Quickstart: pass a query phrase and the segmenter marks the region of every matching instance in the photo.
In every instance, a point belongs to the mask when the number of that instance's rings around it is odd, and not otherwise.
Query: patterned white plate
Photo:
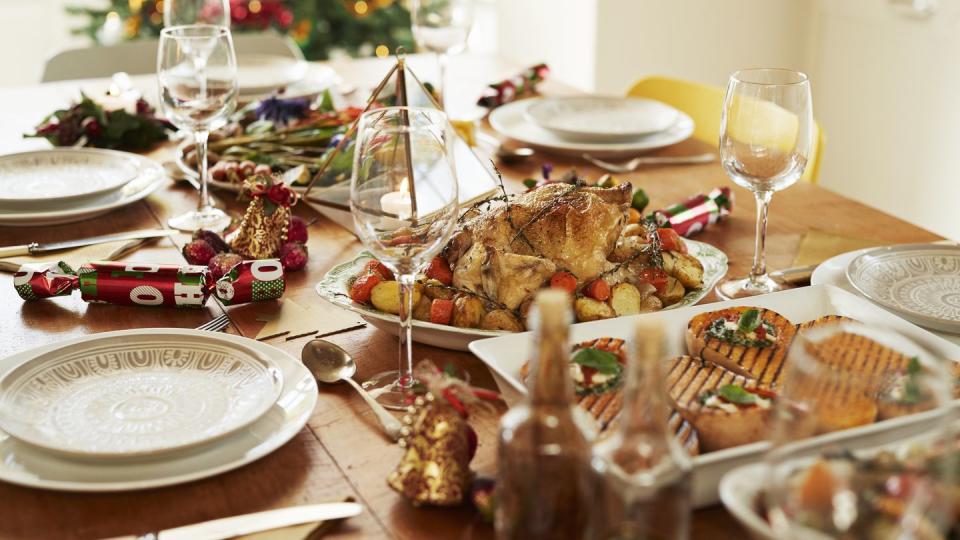
[[[671,127],[679,117],[679,113],[676,109],[656,100],[636,98],[591,96],[543,98],[530,105],[526,110],[526,115],[532,122],[565,138],[586,142],[620,141],[662,131]]]
[[[899,314],[910,321],[927,328],[954,333],[960,333],[960,247],[931,244],[910,244],[876,248],[865,252],[851,261],[846,270],[847,279],[865,297]]]
[[[12,154],[0,156],[0,204],[11,204],[36,206],[56,201],[72,200],[101,194],[116,190],[136,178],[139,172],[139,166],[135,156],[117,151],[81,148],[61,148]]]
[[[239,92],[243,94],[262,94],[300,81],[307,74],[309,67],[307,62],[284,56],[265,54],[242,54],[237,56],[237,73]]]
[[[0,202],[0,226],[38,226],[70,223],[99,216],[111,210],[134,203],[148,196],[167,181],[166,173],[161,165],[144,156],[131,155],[138,167],[138,173],[134,179],[119,189],[106,193],[89,197],[48,202],[41,207],[22,207],[25,205],[11,205]]]
[[[327,301],[355,312],[368,322],[376,327],[395,335],[399,333],[399,318],[395,315],[381,312],[373,307],[353,302],[348,295],[350,281],[374,256],[365,250],[352,260],[337,266],[330,270],[316,286],[317,293]],[[443,348],[466,351],[470,342],[475,340],[500,336],[511,332],[463,328],[423,321],[414,320],[413,341]],[[703,286],[686,294],[679,302],[665,309],[674,309],[695,304],[703,298],[726,273],[728,264],[727,256],[714,246],[701,242],[685,239],[690,254],[699,259],[704,267]]]
[[[299,360],[272,346],[235,335],[178,329],[136,329],[80,337],[22,352],[0,360],[0,375],[40,354],[70,346],[79,346],[91,339],[134,336],[147,332],[159,338],[175,341],[186,335],[206,335],[208,339],[249,347],[274,361],[283,374],[283,387],[281,395],[267,413],[250,425],[222,438],[186,449],[132,459],[79,459],[63,454],[48,452],[20,441],[0,431],[0,480],[29,487],[62,491],[95,492],[110,492],[153,488],[193,481],[232,470],[262,458],[287,443],[301,431],[311,415],[318,398],[316,381]]]
[[[0,428],[20,440],[55,452],[95,457],[141,456],[185,448],[225,436],[256,421],[275,403],[283,385],[281,372],[271,360],[252,348],[211,338],[215,334],[194,334],[172,339],[145,331],[140,335],[92,339],[80,344],[39,354],[7,373],[0,381]]]

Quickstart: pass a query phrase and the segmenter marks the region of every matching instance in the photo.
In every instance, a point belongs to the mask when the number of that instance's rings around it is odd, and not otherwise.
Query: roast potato
[[[454,301],[454,310],[451,322],[452,326],[464,328],[478,328],[486,311],[483,302],[475,296],[466,294],[458,294]]]
[[[399,289],[399,285],[397,281],[382,281],[375,286],[371,292],[371,302],[376,309],[388,313],[398,315],[400,310]],[[421,292],[419,285],[415,285],[414,289],[413,302],[415,307],[420,302]]]
[[[644,228],[637,223],[630,223],[623,228],[621,235],[624,237],[639,236],[643,234]]]
[[[645,313],[657,311],[661,310],[664,306],[661,300],[655,295],[652,294],[643,299],[641,303],[641,313]]]
[[[581,297],[576,299],[574,306],[577,320],[581,322],[612,318],[616,316],[613,308],[605,302],[586,297]]]
[[[611,292],[610,305],[618,317],[621,316],[637,314],[642,311],[642,306],[643,298],[636,286],[628,283],[621,283],[613,287]]]
[[[678,280],[684,287],[692,289],[698,288],[702,285],[704,269],[700,261],[691,255],[677,252],[662,252],[663,270]]]
[[[433,300],[424,294],[415,305],[413,312],[413,318],[422,321],[431,321],[431,305]]]
[[[422,283],[423,292],[429,299],[439,299],[452,300],[456,294],[454,290],[443,285],[440,281],[433,279],[429,279]]]
[[[487,312],[483,317],[480,324],[480,328],[486,330],[498,330],[514,332],[520,332],[524,330],[523,326],[513,313],[508,310],[502,309],[498,309]]]
[[[685,294],[685,290],[681,282],[672,276],[667,276],[667,285],[662,293],[657,293],[657,296],[665,307],[671,305],[681,300]]]

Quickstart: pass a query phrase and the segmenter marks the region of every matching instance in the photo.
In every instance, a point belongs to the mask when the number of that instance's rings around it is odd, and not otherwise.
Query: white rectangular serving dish
[[[662,321],[667,334],[667,353],[670,357],[685,354],[684,335],[689,319],[700,313],[735,306],[755,306],[774,310],[797,324],[828,315],[843,315],[864,323],[884,326],[909,338],[938,357],[952,361],[960,361],[960,347],[890,313],[862,298],[830,285],[818,285],[745,299],[699,305],[647,314],[574,324],[571,328],[571,344],[601,337],[617,337],[632,342],[635,321],[638,316]],[[469,349],[489,366],[508,405],[514,403],[527,391],[519,376],[521,366],[532,354],[532,333],[526,332],[471,342]],[[768,446],[764,441],[693,457],[694,468],[693,489],[695,507],[702,507],[718,502],[718,487],[721,477],[733,468],[761,461]],[[859,448],[865,448],[920,434],[937,415],[928,412],[894,419],[844,431],[820,436],[823,440],[854,439],[847,445]]]

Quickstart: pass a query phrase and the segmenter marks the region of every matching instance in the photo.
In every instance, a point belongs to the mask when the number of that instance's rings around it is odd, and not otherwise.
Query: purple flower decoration
[[[544,163],[541,168],[542,176],[544,180],[550,180],[550,176],[554,168],[553,163]]]
[[[260,120],[270,121],[277,125],[283,126],[289,123],[291,120],[304,118],[309,113],[309,100],[306,98],[297,98],[283,99],[272,96],[260,102],[255,111],[256,116]]]

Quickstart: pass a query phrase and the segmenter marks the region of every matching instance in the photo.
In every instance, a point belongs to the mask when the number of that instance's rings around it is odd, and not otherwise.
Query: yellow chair
[[[693,137],[713,146],[718,146],[719,134],[724,95],[724,90],[721,88],[683,80],[657,76],[641,79],[627,92],[628,96],[654,99],[668,104],[688,114],[696,122]],[[809,160],[809,166],[805,169],[802,179],[814,183],[818,176],[824,142],[824,135],[816,122],[814,128],[815,145]]]

